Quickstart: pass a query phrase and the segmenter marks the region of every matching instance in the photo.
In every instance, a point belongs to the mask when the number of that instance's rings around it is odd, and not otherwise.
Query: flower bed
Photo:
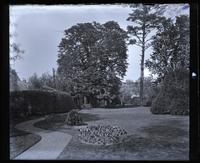
[[[79,130],[79,134],[78,136],[80,141],[84,143],[98,145],[110,145],[115,144],[120,142],[121,138],[127,134],[127,132],[123,129],[118,126],[112,126],[108,125],[104,126],[100,125],[95,125],[97,126],[88,126],[84,128],[80,128]]]

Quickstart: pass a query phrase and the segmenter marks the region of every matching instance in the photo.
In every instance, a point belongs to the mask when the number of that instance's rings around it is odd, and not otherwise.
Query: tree
[[[112,88],[115,83],[119,83],[120,79],[124,77],[127,67],[127,56],[126,52],[127,50],[126,43],[127,35],[125,31],[121,29],[117,23],[113,21],[109,21],[104,24],[100,24],[95,22],[91,23],[80,23],[71,27],[65,31],[65,35],[62,39],[59,45],[59,51],[57,63],[58,63],[58,72],[60,80],[65,81],[65,89],[72,93],[76,93],[85,94],[91,93],[95,91],[100,91],[103,87],[107,92],[111,92]]]
[[[42,84],[39,78],[35,72],[33,75],[34,76],[31,76],[28,80],[29,85],[29,89],[41,89],[42,85]]]
[[[141,61],[140,66],[141,66],[140,85],[140,102],[142,106],[143,104],[143,90],[144,70],[144,64],[145,52],[151,45],[151,43],[152,37],[149,37],[152,31],[153,30],[154,30],[159,21],[159,19],[158,14],[162,14],[164,11],[165,6],[146,4],[135,4],[130,6],[132,9],[133,7],[133,12],[128,15],[130,16],[126,19],[129,21],[131,21],[136,25],[132,26],[128,26],[127,29],[129,34],[134,37],[134,39],[130,39],[129,44],[134,44],[142,48]]]
[[[10,67],[10,78],[9,76],[10,82],[10,91],[12,91],[19,90],[18,81],[20,81],[20,79],[17,74],[15,70]]]
[[[14,34],[10,34],[10,61],[16,62],[15,61],[22,58],[21,54],[25,53],[23,52],[25,51],[21,49],[19,44],[14,41],[13,40],[15,36],[16,38],[17,34],[18,33],[12,33]],[[18,25],[14,24],[10,24],[15,27]]]
[[[52,88],[56,88],[55,87],[53,76],[51,76],[51,75],[47,73],[43,73],[41,76],[41,78],[40,76],[38,80],[40,81],[40,82],[42,86],[47,86]]]
[[[184,15],[181,16],[176,18],[176,22],[174,24],[171,19],[169,19],[163,18],[161,24],[158,29],[158,32],[154,38],[153,43],[152,41],[153,48],[153,52],[150,56],[150,59],[147,60],[145,64],[148,69],[154,74],[157,74],[159,78],[162,78],[167,74],[171,72],[178,72],[175,70],[180,69],[188,69],[189,67],[189,46],[190,48],[189,39],[189,17]]]
[[[157,74],[160,79],[160,87],[159,92],[152,104],[151,112],[157,114],[178,114],[182,115],[189,114],[189,17],[184,15],[177,17],[175,23],[170,19],[163,18],[161,24],[155,37],[152,43],[154,52],[150,55],[150,59],[146,61],[146,67],[148,67],[152,73]]]

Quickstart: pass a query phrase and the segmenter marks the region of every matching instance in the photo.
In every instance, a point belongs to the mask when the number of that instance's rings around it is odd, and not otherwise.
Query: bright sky
[[[126,30],[127,26],[133,24],[126,20],[131,12],[131,8],[127,5],[57,5],[53,6],[25,5],[22,6],[18,5],[16,6],[10,6],[10,33],[17,33],[17,36],[12,37],[10,40],[20,44],[21,49],[22,49],[26,52],[22,55],[23,59],[18,60],[14,63],[11,63],[11,66],[16,70],[18,74],[21,79],[28,79],[33,73],[37,73],[39,76],[43,73],[47,72],[52,74],[52,68],[57,68],[57,63],[56,63],[58,52],[58,46],[63,36],[63,31],[78,23],[91,22],[95,21],[100,23],[104,23],[112,20],[117,21],[121,28]],[[128,61],[129,65],[124,80],[128,79],[135,80],[139,79],[140,73],[140,58],[141,50],[139,47],[131,45],[132,46],[128,46]],[[168,17],[175,18],[176,15],[185,14],[189,14],[189,8],[187,4],[172,4],[167,6],[167,10],[165,14]],[[146,53],[145,59],[149,59],[148,58],[151,51],[150,48]],[[146,69],[143,71],[146,77],[150,72]],[[13,26],[14,23],[17,26]]]

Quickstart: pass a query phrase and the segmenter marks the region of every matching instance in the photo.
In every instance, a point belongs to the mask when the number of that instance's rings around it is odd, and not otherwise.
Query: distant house
[[[124,104],[137,104],[136,100],[137,101],[138,101],[139,95],[138,96],[139,92],[139,84],[136,80],[135,82],[131,80],[127,80],[127,81],[122,83],[122,85],[120,89],[121,95],[121,103]]]
[[[140,105],[140,96],[137,94],[132,94],[131,97],[131,103],[134,105]]]
[[[136,94],[132,94],[131,97],[131,99],[137,98],[141,97],[140,96]]]

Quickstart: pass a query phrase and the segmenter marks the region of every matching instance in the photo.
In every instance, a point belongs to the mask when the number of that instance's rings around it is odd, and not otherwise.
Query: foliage
[[[153,102],[151,110],[152,113],[159,114],[167,113],[169,114],[188,115],[189,113],[189,71],[185,69],[180,69],[173,72],[171,72],[166,75],[162,84],[160,91],[157,96]]]
[[[24,50],[22,50],[19,48],[19,44],[13,43],[11,44],[10,45],[10,52],[14,53],[11,57],[10,55],[10,60],[13,61],[15,61],[22,58],[21,54],[25,53],[24,52]]]
[[[119,93],[118,89],[119,89],[120,80],[125,74],[127,66],[127,55],[126,53],[127,49],[125,41],[127,35],[125,31],[121,29],[117,23],[113,21],[110,21],[103,24],[95,23],[97,22],[89,23],[80,23],[71,27],[65,31],[65,35],[62,39],[59,45],[59,51],[57,63],[58,63],[58,75],[59,81],[63,82],[62,86],[63,90],[66,90],[71,93],[76,94],[82,94],[89,95],[93,94],[93,96],[103,88],[110,97]]]
[[[140,105],[140,100],[138,99],[139,91],[139,83],[140,79],[139,79],[135,81],[127,80],[126,82],[122,84],[121,91],[121,97],[123,100],[125,104],[129,104]],[[151,77],[145,77],[144,80],[144,94],[143,105],[150,106],[152,102],[153,98],[154,99],[158,92],[158,88],[156,84],[155,83],[154,79]]]
[[[51,75],[47,73],[44,73],[39,77],[35,72],[28,80],[29,85],[29,89],[43,89],[43,87],[57,88],[56,87],[56,85],[58,85],[55,80],[55,78]]]
[[[66,93],[62,92],[54,91],[50,91],[32,90],[28,90],[24,91],[14,91],[10,93],[10,108],[11,116],[16,117],[22,118],[27,116],[53,113],[66,112],[70,111],[70,110],[74,109],[74,105],[72,97]]]
[[[75,110],[71,110],[68,114],[66,119],[65,122],[69,125],[82,125],[83,123],[83,121],[79,113]]]
[[[15,61],[22,58],[21,54],[25,53],[23,52],[25,51],[21,49],[19,44],[12,40],[14,40],[14,39],[17,35],[17,33],[14,33],[9,35],[10,37],[10,45],[9,43],[10,49],[9,49],[10,51],[10,55],[9,57],[10,61],[16,62]],[[11,23],[10,25],[14,27],[15,27],[18,25],[16,24]]]
[[[42,84],[39,78],[35,72],[33,75],[34,76],[31,76],[28,80],[29,85],[29,89],[40,89],[42,86]]]
[[[146,61],[145,66],[154,74],[158,75],[158,80],[156,80],[160,82],[161,87],[157,96],[154,100],[151,109],[152,113],[157,113],[161,114],[165,113],[176,114],[184,115],[189,113],[189,46],[189,17],[185,15],[182,15],[178,17],[177,16],[175,24],[171,19],[162,18],[159,26],[158,27],[158,31],[154,38],[152,43],[153,47],[153,52],[150,56],[150,59]]]
[[[10,87],[10,91],[17,90],[19,89],[18,84],[18,82],[20,79],[17,74],[15,70],[11,68],[10,69],[9,82],[10,82],[9,87]]]
[[[135,81],[130,80],[126,80],[126,82],[122,83],[120,90],[121,94],[121,99],[123,99],[123,102],[126,104],[131,104],[133,100],[131,99],[133,95],[139,95],[139,82],[137,81],[133,82]]]
[[[55,82],[53,76],[47,73],[43,73],[41,77],[40,76],[40,81],[43,86],[48,86],[52,88],[55,88],[56,87]]]
[[[188,69],[189,67],[189,46],[190,48],[189,41],[189,20],[188,16],[183,15],[179,17],[178,16],[175,23],[173,23],[171,19],[167,19],[163,17],[161,24],[158,29],[158,32],[155,37],[152,43],[153,47],[153,52],[150,56],[150,59],[146,61],[145,65],[153,74],[157,74],[160,77],[162,77],[169,72],[174,71],[180,68],[184,68]]]

